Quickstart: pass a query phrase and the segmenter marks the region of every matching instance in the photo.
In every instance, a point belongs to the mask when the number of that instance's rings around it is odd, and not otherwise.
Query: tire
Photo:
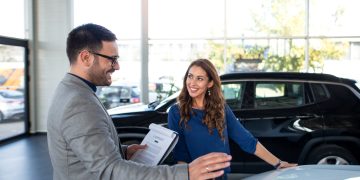
[[[330,144],[328,145],[322,145],[314,149],[309,155],[307,159],[306,164],[319,164],[338,165],[353,165],[358,164],[358,160],[354,157],[350,151],[342,147],[337,145]]]

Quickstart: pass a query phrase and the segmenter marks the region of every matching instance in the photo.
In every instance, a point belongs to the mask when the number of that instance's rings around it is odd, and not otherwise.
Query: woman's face
[[[189,70],[186,81],[186,86],[190,96],[193,98],[204,98],[208,88],[212,87],[213,83],[212,81],[209,81],[209,78],[205,70],[198,66],[194,65]]]

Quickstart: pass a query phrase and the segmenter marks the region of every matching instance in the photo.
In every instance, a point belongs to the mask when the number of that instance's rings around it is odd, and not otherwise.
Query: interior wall
[[[30,100],[31,104],[30,109],[30,121],[31,123],[30,132],[46,132],[47,128],[47,119],[49,106],[55,89],[57,85],[69,68],[69,63],[66,54],[66,38],[68,33],[72,28],[72,0],[33,0],[32,8],[33,8],[32,22],[33,20],[32,34],[30,38],[30,52],[32,53],[30,63]]]

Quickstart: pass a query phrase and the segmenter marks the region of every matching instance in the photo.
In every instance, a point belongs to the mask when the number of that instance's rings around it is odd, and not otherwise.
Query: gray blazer
[[[121,153],[117,132],[108,113],[90,87],[80,79],[70,74],[66,74],[58,86],[51,104],[48,116],[47,127],[48,133],[47,133],[49,152],[54,172],[53,176],[55,180],[66,180],[119,179],[165,179],[188,179],[188,172],[187,165],[166,166],[166,165],[153,167],[135,163],[131,161],[124,160]]]

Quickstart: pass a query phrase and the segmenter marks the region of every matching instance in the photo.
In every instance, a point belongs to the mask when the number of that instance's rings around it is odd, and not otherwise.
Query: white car
[[[360,180],[360,165],[303,165],[301,166],[289,168],[274,170],[246,177],[244,180]]]
[[[24,115],[24,110],[25,112],[24,105],[24,95],[21,91],[11,90],[0,90],[0,122],[6,119],[21,119]]]

